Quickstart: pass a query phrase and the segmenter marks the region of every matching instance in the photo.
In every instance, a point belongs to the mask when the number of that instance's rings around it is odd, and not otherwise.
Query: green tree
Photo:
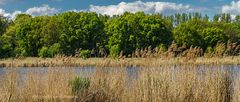
[[[240,15],[237,15],[235,18],[235,22],[236,22],[240,23]]]
[[[10,55],[10,51],[8,50],[11,50],[11,46],[9,46],[5,40],[5,38],[2,38],[2,36],[6,31],[7,27],[10,25],[11,21],[10,21],[6,18],[2,16],[0,16],[0,59],[2,57],[6,57]]]
[[[201,19],[192,19],[185,23],[183,23],[176,27],[173,32],[174,32],[173,34],[175,42],[179,45],[186,45],[187,47],[194,46],[198,46],[202,47],[204,45],[204,41],[201,36],[200,33],[201,31],[200,30],[204,28],[206,26],[208,26],[208,22],[200,20]]]
[[[228,38],[224,33],[222,29],[216,28],[205,28],[204,30],[203,28],[202,34],[201,34],[205,42],[205,47],[210,46],[212,47],[217,46],[215,45],[219,42],[225,42],[223,43],[227,42]]]
[[[10,23],[8,19],[6,17],[0,16],[0,36],[2,36],[5,32],[7,28]]]
[[[163,19],[161,15],[148,15],[141,12],[134,14],[126,12],[122,15],[118,17],[112,19],[108,21],[105,28],[106,34],[107,34],[109,39],[108,43],[108,47],[110,50],[110,53],[114,53],[111,51],[118,52],[123,51],[123,54],[127,55],[128,54],[132,53],[135,49],[139,49],[148,47],[150,46],[155,47],[162,43],[167,45],[170,43],[172,36],[170,29],[171,29],[170,23],[164,19]],[[114,49],[117,49],[121,51],[117,51]],[[117,55],[119,54],[115,54],[113,55]]]
[[[43,17],[39,16],[40,17],[28,18],[28,15],[22,16],[22,14],[20,18],[17,17],[15,25],[16,25],[16,32],[15,36],[17,41],[16,42],[16,48],[15,50],[17,55],[24,56],[37,56],[38,54],[38,50],[42,47],[40,39],[42,37],[40,36],[43,24],[42,25],[43,19]],[[23,19],[23,18],[27,18],[28,19]]]
[[[223,30],[224,34],[226,34],[226,35],[229,39],[231,42],[239,42],[240,40],[239,41],[240,35],[240,28],[239,30],[240,26],[240,23],[235,22],[233,23],[219,22],[214,22],[210,25],[213,27],[218,28]]]
[[[23,40],[18,36],[19,32],[24,33],[24,31],[19,29],[26,27],[22,24],[26,24],[29,20],[30,18],[31,20],[31,16],[29,15],[23,14],[19,14],[15,19],[8,27],[6,30],[6,32],[2,35],[0,39],[1,39],[1,45],[2,47],[1,56],[6,57],[15,56],[16,54],[27,55],[26,49],[19,47],[18,48],[18,43],[19,45],[24,44],[24,40]],[[24,38],[23,36],[22,38]]]
[[[216,14],[215,16],[214,14],[213,20],[214,22],[218,22],[220,19],[220,14]]]
[[[64,53],[68,55],[72,55],[75,54],[75,50],[80,48],[85,49],[91,49],[96,48],[96,44],[98,43],[102,43],[102,42],[104,38],[105,34],[103,30],[104,29],[104,25],[103,20],[100,19],[96,13],[92,13],[82,12],[78,13],[74,12],[68,12],[66,13],[60,14],[58,18],[59,18],[60,22],[60,36],[59,38],[62,49]]]
[[[239,16],[236,16],[235,20],[232,19],[230,14],[218,14],[214,16],[213,21],[210,21],[207,15],[203,16],[199,13],[177,14],[168,16],[164,16],[160,14],[146,14],[142,12],[132,13],[127,12],[122,15],[116,15],[112,17],[91,12],[68,12],[50,16],[40,16],[32,17],[31,15],[23,14],[19,14],[13,21],[0,16],[0,57],[29,56],[34,57],[38,56],[47,57],[52,57],[58,54],[72,55],[76,54],[75,52],[80,48],[85,51],[91,51],[91,54],[103,56],[109,54],[112,56],[117,56],[121,51],[125,55],[130,55],[135,49],[154,48],[160,46],[165,46],[167,49],[173,40],[179,45],[186,45],[186,48],[192,46],[199,46],[206,50],[210,45],[213,49],[217,42],[222,42],[226,43],[226,41],[233,42],[240,42],[240,29]]]
[[[61,27],[60,29],[60,23],[57,17],[58,16],[43,16],[42,19],[43,17],[42,23],[40,37],[41,35],[41,39],[40,40],[42,45],[44,46],[48,46],[48,47],[54,44],[54,43],[58,43],[59,41],[60,31]]]
[[[14,49],[16,45],[15,32],[16,32],[15,30],[15,26],[11,25],[12,26],[9,26],[5,33],[0,37],[0,57],[8,57],[15,56]]]

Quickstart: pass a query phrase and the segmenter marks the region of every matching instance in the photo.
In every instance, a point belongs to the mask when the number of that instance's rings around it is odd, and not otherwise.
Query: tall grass
[[[96,68],[96,71],[92,73],[88,73],[85,79],[86,75],[78,74],[73,71],[75,70],[56,68],[49,68],[45,73],[38,70],[29,72],[25,74],[19,74],[18,69],[13,69],[1,76],[0,92],[0,101],[5,102],[33,102],[31,101],[40,102],[57,102],[61,101],[68,102],[104,102],[108,101],[115,102],[240,102],[240,86],[239,88],[240,81],[238,78],[235,79],[231,71],[221,70],[221,66],[208,66],[208,68],[199,68],[199,66],[193,65],[180,65],[176,66],[168,65],[162,65],[164,66],[153,68],[142,68],[134,74],[131,73],[124,68],[110,68],[102,67]],[[79,89],[79,91],[75,91]]]
[[[121,58],[117,59],[105,58],[94,58],[84,59],[72,57],[52,58],[44,58],[46,59],[40,58],[34,58],[14,59],[10,59],[0,60],[0,68],[5,67],[5,68],[14,67],[82,67],[88,66],[109,67],[126,67],[131,66],[152,67],[160,67],[164,65],[174,65],[178,64],[180,65],[187,64],[192,65],[190,64],[201,65],[201,64],[208,65],[228,65],[230,64],[235,65],[239,65],[240,63],[240,56],[235,56],[215,57],[195,57],[198,55],[194,55],[194,53],[190,51],[191,52],[186,52],[186,56],[180,57],[176,57],[170,58],[166,57],[158,58],[153,57],[143,58]]]
[[[142,49],[137,49],[127,56],[121,51],[118,56],[114,59],[110,57],[106,57],[106,53],[103,58],[87,58],[91,55],[96,55],[93,53],[97,52],[93,50],[91,51],[89,50],[85,51],[80,49],[76,51],[76,56],[70,56],[58,55],[53,58],[24,58],[22,57],[16,58],[0,59],[0,67],[12,67],[10,66],[17,67],[67,67],[86,66],[90,66],[113,67],[133,66],[152,67],[158,67],[164,65],[173,64],[171,65],[178,64],[240,64],[240,57],[238,56],[240,53],[240,45],[233,43],[228,42],[227,44],[222,43],[218,43],[214,48],[210,47],[204,50],[202,48],[193,46],[188,48],[184,45],[180,46],[173,42],[171,46],[167,49],[162,46],[154,48],[149,47]]]

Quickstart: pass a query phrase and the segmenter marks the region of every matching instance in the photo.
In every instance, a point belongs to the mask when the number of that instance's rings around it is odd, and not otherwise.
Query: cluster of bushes
[[[79,53],[81,58],[88,58],[92,56],[101,57],[108,55],[115,57],[119,55],[119,54],[126,55],[132,54],[136,49],[142,49],[150,47],[153,48],[159,47],[169,49],[173,41],[179,46],[185,46],[187,50],[192,47],[199,47],[203,49],[203,52],[209,52],[211,48],[215,48],[218,43],[228,44],[229,43],[239,43],[240,33],[240,16],[238,16],[233,20],[229,14],[219,14],[214,16],[213,20],[209,20],[207,15],[203,16],[199,13],[179,14],[168,16],[164,16],[160,14],[146,14],[142,12],[132,13],[127,12],[121,15],[110,17],[106,15],[101,15],[91,12],[65,12],[65,13],[49,16],[39,16],[35,17],[25,14],[19,14],[13,21],[3,17],[0,18],[0,58],[6,57],[27,56],[36,57],[53,57],[58,54],[73,56]],[[77,49],[82,49],[81,52],[77,52]]]

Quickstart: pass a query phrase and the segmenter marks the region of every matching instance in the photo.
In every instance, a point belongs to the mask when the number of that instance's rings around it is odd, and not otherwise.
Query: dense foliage
[[[166,48],[171,47],[173,41],[178,46],[184,46],[187,48],[196,47],[201,47],[206,52],[216,47],[219,43],[223,43],[227,44],[240,42],[240,16],[238,16],[234,19],[228,14],[217,14],[211,20],[207,15],[203,16],[199,13],[177,14],[170,16],[164,16],[160,14],[146,14],[142,12],[132,13],[127,12],[121,15],[110,17],[105,15],[101,15],[91,12],[65,12],[67,13],[58,14],[51,16],[41,16],[33,17],[30,15],[24,14],[20,14],[13,20],[2,17],[0,17],[0,57],[15,57],[19,56],[34,57],[53,57],[58,54],[69,55],[67,56],[77,55],[87,57],[91,56],[100,57],[108,55],[115,57],[119,55],[120,53],[124,55],[131,55],[132,52],[138,49],[148,48],[153,49],[157,47]]]

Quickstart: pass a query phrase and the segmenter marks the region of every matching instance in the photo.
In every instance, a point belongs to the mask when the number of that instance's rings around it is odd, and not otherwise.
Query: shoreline
[[[163,65],[239,65],[240,63],[240,56],[231,56],[227,57],[221,57],[223,58],[216,57],[208,58],[204,57],[200,57],[192,59],[187,59],[183,57],[167,58],[123,58],[119,59],[103,58],[92,58],[86,59],[70,57],[54,58],[40,58],[30,57],[18,59],[17,58],[13,58],[1,59],[0,62],[0,68],[19,67],[84,67],[88,66],[101,67],[126,67],[130,66],[145,67],[159,67]]]

